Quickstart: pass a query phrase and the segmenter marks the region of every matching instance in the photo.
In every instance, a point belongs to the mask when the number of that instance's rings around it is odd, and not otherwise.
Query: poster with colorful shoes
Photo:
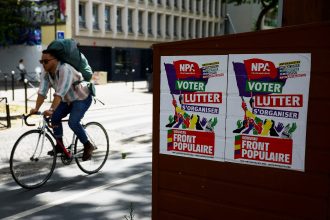
[[[212,55],[208,56],[165,56],[161,57],[160,111],[160,153],[164,154],[210,160],[224,161],[225,136],[226,99],[227,77],[227,55]]]
[[[311,58],[311,54],[248,54],[238,55],[229,55],[228,68],[227,112],[226,127],[226,141],[225,160],[230,162],[304,171],[305,157],[305,147],[307,116],[307,112],[309,93]]]

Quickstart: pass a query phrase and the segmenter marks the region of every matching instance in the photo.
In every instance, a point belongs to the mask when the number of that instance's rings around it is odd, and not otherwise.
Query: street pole
[[[54,20],[55,18],[54,23],[54,33],[55,31],[54,35],[54,38],[56,41],[57,37],[57,9],[54,9]]]
[[[5,90],[6,93],[7,91],[7,73],[5,73],[4,76]]]
[[[27,99],[28,101],[27,94],[27,88],[28,80],[26,79],[24,79],[24,83],[25,97],[25,113],[27,113]]]
[[[7,102],[7,98],[6,100],[6,116],[7,124],[7,128],[11,128],[11,124],[10,113],[9,103]]]
[[[135,70],[133,67],[132,72],[132,90],[134,93],[134,76]]]
[[[14,83],[14,79],[15,71],[10,72],[12,73],[12,86],[11,84],[12,90],[12,99],[14,102],[14,88],[15,90],[14,86],[15,87]]]

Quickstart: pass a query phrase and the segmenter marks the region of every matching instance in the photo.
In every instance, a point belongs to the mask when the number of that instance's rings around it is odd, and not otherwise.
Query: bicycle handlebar
[[[35,126],[35,124],[31,124],[27,122],[27,119],[32,115],[43,115],[43,113],[41,112],[36,112],[38,113],[33,113],[25,115],[24,113],[22,116],[22,117],[24,121],[24,123],[28,126]]]
[[[51,122],[51,118],[44,115],[44,112],[41,112],[39,111],[35,113],[26,114],[28,115],[23,114],[22,116],[22,120],[23,119],[25,124],[28,126],[34,126],[37,124],[31,124],[27,122],[27,120],[30,116],[35,115],[43,115],[43,117],[49,127],[52,127]],[[68,119],[62,119],[61,122],[68,122]]]

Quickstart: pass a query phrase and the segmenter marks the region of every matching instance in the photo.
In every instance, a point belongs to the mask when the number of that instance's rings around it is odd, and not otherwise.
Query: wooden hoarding
[[[330,189],[329,179],[330,169],[330,147],[326,139],[328,131],[327,127],[330,122],[328,111],[330,107],[329,97],[330,73],[327,60],[330,56],[330,42],[327,38],[330,34],[330,23],[319,23],[264,31],[169,43],[159,44],[154,45],[154,82],[153,114],[153,165],[152,218],[156,220],[169,219],[200,219],[204,220],[215,219],[329,219],[330,199],[329,195]],[[228,58],[237,62],[245,55],[258,54],[265,58],[270,54],[284,54],[276,57],[282,65],[290,61],[297,61],[296,57],[288,59],[282,59],[289,54],[298,55],[303,54],[310,58],[310,75],[307,81],[288,81],[286,85],[296,82],[301,86],[301,91],[292,91],[300,98],[304,96],[303,100],[309,100],[303,104],[309,106],[304,110],[280,109],[281,113],[285,111],[296,112],[308,121],[297,122],[300,128],[305,126],[305,130],[297,132],[302,136],[300,140],[297,135],[293,140],[302,150],[295,157],[302,159],[294,168],[270,166],[258,166],[247,163],[234,163],[218,156],[205,158],[193,152],[173,153],[168,144],[175,130],[178,137],[193,141],[199,135],[191,135],[190,130],[180,133],[183,127],[173,129],[166,126],[173,115],[173,98],[179,103],[179,95],[174,93],[172,97],[168,84],[160,85],[164,80],[164,63],[172,63],[179,60],[186,60],[200,64],[215,63],[205,57],[211,57],[233,56]],[[220,124],[215,127],[214,146],[226,155],[225,150],[221,151],[223,137],[216,132],[221,130]],[[222,93],[226,103],[228,99],[227,91],[215,90],[204,86],[203,91],[198,92]],[[217,116],[221,122],[222,114],[228,115],[229,107]],[[221,109],[221,105],[214,103],[209,103],[209,107]],[[190,103],[184,108],[193,108],[198,111],[197,107]],[[162,143],[161,137],[167,137],[166,148]],[[210,115],[198,113],[200,117],[208,119]],[[283,88],[289,95],[293,92],[289,89]],[[228,86],[233,82],[228,75]],[[209,83],[222,83],[215,79]],[[241,105],[236,109],[240,113]],[[185,89],[189,87],[175,87]],[[189,81],[186,85],[192,85]],[[290,122],[290,127],[294,121]]]

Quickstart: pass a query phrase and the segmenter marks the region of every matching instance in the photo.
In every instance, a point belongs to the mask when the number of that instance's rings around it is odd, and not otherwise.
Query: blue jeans
[[[85,144],[88,140],[85,130],[81,124],[80,122],[86,112],[90,106],[92,102],[92,96],[90,95],[84,100],[78,100],[74,101],[69,104],[65,102],[61,102],[55,110],[51,117],[52,125],[54,126],[53,130],[54,132],[54,136],[57,138],[62,138],[63,134],[63,129],[61,120],[65,117],[70,113],[68,124],[69,126],[77,136],[81,143]]]

